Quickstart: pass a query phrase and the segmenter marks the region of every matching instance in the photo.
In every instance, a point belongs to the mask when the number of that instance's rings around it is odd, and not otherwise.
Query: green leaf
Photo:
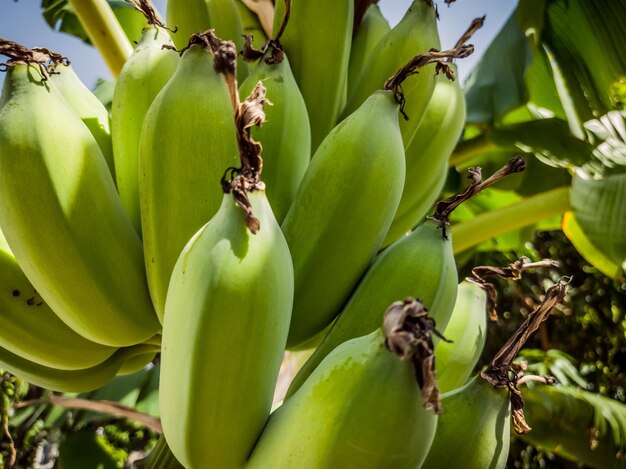
[[[492,123],[500,119],[510,111],[527,102],[528,97],[524,80],[525,73],[532,60],[532,52],[524,33],[518,25],[513,14],[490,45],[470,75],[465,85],[465,94],[467,105],[467,124]]]
[[[89,430],[82,430],[69,436],[59,447],[59,454],[58,465],[59,469],[75,469],[82,468],[105,469],[116,469],[116,465],[114,461],[98,442],[95,434]]]
[[[590,243],[597,249],[612,263],[621,266],[626,259],[626,173],[610,175],[601,179],[590,179],[580,172],[573,180],[571,194],[571,202],[576,221]]]
[[[525,405],[525,412],[528,424],[532,427],[532,431],[521,436],[525,441],[570,460],[599,469],[624,468],[623,453],[626,448],[626,405],[610,398],[567,386],[533,386],[522,389]]]

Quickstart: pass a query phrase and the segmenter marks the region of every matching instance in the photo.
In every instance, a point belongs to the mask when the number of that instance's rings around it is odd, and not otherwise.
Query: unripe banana
[[[368,335],[343,343],[327,356],[294,396],[273,413],[251,456],[248,469],[278,469],[357,468],[361,469],[414,468],[420,467],[429,449],[437,424],[437,414],[427,411],[422,405],[438,410],[438,393],[435,388],[430,396],[429,391],[435,371],[421,373],[417,379],[424,378],[421,392],[416,382],[416,375],[427,361],[424,355],[421,361],[416,359],[415,350],[424,346],[431,340],[425,331],[410,337],[420,345],[408,352],[406,341],[399,345],[389,329],[387,316],[385,320],[385,334],[380,328]],[[412,299],[392,305],[397,308],[420,304]],[[402,334],[411,334],[410,329],[402,327]]]
[[[367,9],[357,30],[353,40],[350,53],[348,77],[348,95],[350,95],[362,73],[369,56],[383,37],[391,30],[390,26],[386,19],[383,17],[377,4],[373,3]]]
[[[347,116],[360,106],[374,90],[379,89],[385,81],[397,70],[413,57],[426,52],[433,48],[440,49],[440,43],[437,29],[436,10],[431,0],[414,0],[411,6],[401,21],[384,37],[380,41],[372,52],[363,68],[367,72],[361,74],[349,99],[343,115]],[[435,85],[435,66],[428,66],[416,76],[409,79],[402,86],[406,101],[404,111],[408,116],[408,120],[402,119],[400,125],[405,148],[407,148],[413,136],[423,117],[424,112],[433,92]]]
[[[115,171],[113,157],[113,151],[111,137],[111,131],[108,111],[98,99],[82,82],[75,73],[71,65],[59,64],[54,69],[54,73],[50,74],[51,81],[59,91],[67,103],[81,119],[85,124],[97,142],[104,157],[111,173],[112,177],[115,177]]]
[[[268,418],[286,340],[293,297],[293,271],[288,246],[270,207],[259,179],[262,167],[261,146],[250,137],[250,127],[264,122],[265,91],[260,83],[249,98],[240,105],[236,88],[232,87],[240,152],[241,168],[230,168],[222,179],[225,194],[217,214],[191,238],[176,263],[167,296],[162,342],[163,346],[160,382],[161,417],[165,436],[174,455],[184,466],[192,469],[203,467],[242,468]],[[233,60],[222,69],[228,84],[234,84],[234,45],[223,41],[215,53]],[[212,437],[207,440],[205,431],[199,432],[199,428],[205,429]]]
[[[0,250],[0,346],[9,352],[45,366],[65,370],[75,370],[87,368],[100,364],[113,354],[117,349],[91,342],[75,332],[59,319],[44,302],[24,274],[10,251],[3,247]]]
[[[438,198],[445,183],[448,171],[448,161],[462,133],[466,115],[465,97],[457,79],[450,80],[446,74],[439,73],[437,77],[433,94],[425,110],[423,118],[410,142],[405,142],[406,176],[402,198],[393,222],[383,246],[389,245],[421,221]],[[469,40],[473,33],[483,25],[484,17],[475,19],[454,47],[459,47]],[[459,73],[455,64],[448,63],[453,77]]]
[[[61,370],[49,367],[30,361],[3,348],[0,348],[0,365],[13,374],[33,384],[50,390],[64,392],[84,392],[93,390],[101,387],[113,378],[124,365],[128,361],[139,355],[144,356],[148,353],[156,354],[159,350],[151,345],[140,344],[134,346],[121,348],[103,362],[89,368],[74,370]]]
[[[163,317],[166,293],[173,268],[183,248],[194,233],[211,219],[218,209],[222,200],[220,178],[226,169],[235,165],[237,152],[236,136],[233,124],[234,118],[229,93],[223,76],[215,71],[213,53],[199,44],[193,45],[183,53],[175,74],[154,100],[145,118],[140,144],[139,173],[140,205],[146,267],[151,296],[160,321]]]
[[[431,316],[441,330],[445,328],[455,303],[458,280],[451,239],[444,233],[449,215],[457,206],[484,188],[494,183],[510,171],[518,171],[524,168],[516,158],[506,166],[503,173],[482,182],[479,168],[469,171],[474,182],[462,193],[440,202],[435,215],[416,228],[409,236],[403,238],[377,256],[372,265],[360,282],[346,305],[314,353],[295,377],[286,396],[292,395],[318,365],[324,357],[340,344],[350,339],[367,334],[376,329],[378,312],[396,298],[406,296],[419,297],[429,308]]]
[[[439,417],[436,435],[423,467],[430,469],[483,469],[487,468],[501,469],[505,467],[509,452],[511,407],[507,388],[495,388],[479,376],[475,376],[472,380],[462,387],[442,396],[442,413]]]
[[[373,258],[385,235],[398,202],[404,177],[403,147],[398,125],[398,106],[391,92],[381,90],[373,94],[360,109],[333,130],[316,151],[282,227],[291,251],[295,274],[295,300],[288,346],[292,348],[304,343],[328,326]]]
[[[311,148],[311,134],[306,106],[290,68],[289,63],[277,40],[273,40],[269,45],[260,61],[240,87],[240,95],[245,96],[250,94],[258,82],[262,80],[273,105],[266,110],[267,122],[262,126],[252,130],[253,137],[262,143],[264,156],[263,179],[267,187],[267,196],[277,221],[282,222],[296,195],[297,190],[309,164]]]
[[[173,74],[178,64],[178,55],[174,52],[162,49],[163,45],[172,45],[168,32],[155,26],[147,26],[137,46],[125,64],[116,83],[111,112],[117,186],[123,205],[137,232],[141,235],[141,220],[139,203],[138,174],[139,144],[141,131],[145,116],[154,99]]]
[[[552,308],[564,298],[566,291],[566,283],[562,280],[546,292],[545,299],[528,317],[521,327],[498,352],[488,368],[470,380],[466,385],[444,395],[442,401],[443,412],[439,417],[436,435],[423,467],[431,469],[444,468],[482,469],[487,468],[501,469],[505,467],[509,449],[510,437],[510,420],[512,415],[514,429],[519,433],[524,433],[530,430],[524,419],[523,402],[517,383],[521,382],[519,368],[512,368],[513,361],[526,340],[548,316]]]
[[[189,39],[192,35],[210,28],[211,24],[206,0],[167,0],[166,17],[166,21],[168,26],[176,30],[170,35],[177,49],[181,49],[187,46]]]
[[[436,201],[444,185],[448,168],[448,159],[456,145],[463,129],[466,112],[464,95],[457,80],[449,80],[444,74],[439,74],[436,79],[436,85],[431,99],[425,111],[424,118],[405,152],[406,164],[406,178],[401,201],[386,239],[383,245],[385,246],[395,241],[419,222]],[[457,66],[451,65],[455,74]]]
[[[292,70],[303,96],[309,114],[311,129],[312,148],[314,152],[335,124],[342,107],[342,99],[346,93],[349,60],[354,14],[354,0],[292,0],[289,24],[284,33],[281,41],[289,58]],[[274,21],[274,35],[276,35],[285,15],[285,0],[277,0]],[[384,80],[369,92],[367,96],[383,86]],[[396,70],[392,70],[384,79],[388,77]]]
[[[456,302],[448,323],[443,335],[452,342],[441,341],[436,345],[435,353],[438,373],[438,384],[442,393],[446,393],[464,385],[470,376],[483,350],[486,341],[487,325],[487,293],[480,285],[466,279],[458,285]]]
[[[523,257],[505,267],[480,266],[472,269],[472,274],[459,284],[457,299],[449,321],[444,331],[444,336],[451,341],[438,343],[435,352],[438,371],[438,384],[442,392],[446,393],[462,386],[470,376],[476,365],[485,345],[487,329],[487,310],[492,320],[496,319],[495,303],[497,294],[494,286],[485,280],[489,276],[518,280],[526,270],[543,267],[555,267],[559,264],[549,259],[537,262],[529,262],[528,258]]]
[[[18,262],[33,285],[58,316],[76,332],[92,341],[112,346],[132,345],[146,340],[158,331],[159,324],[151,304],[146,284],[140,241],[124,211],[100,149],[85,125],[71,110],[54,87],[48,85],[42,63],[34,60],[32,52],[6,41],[12,50],[0,105],[0,225]]]

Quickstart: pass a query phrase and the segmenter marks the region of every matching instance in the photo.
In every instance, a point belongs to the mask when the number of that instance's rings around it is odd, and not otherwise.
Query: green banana
[[[161,417],[165,436],[172,452],[185,467],[194,468],[206,467],[233,468],[243,466],[268,417],[288,331],[289,318],[293,297],[293,273],[288,247],[258,179],[261,165],[247,159],[261,147],[249,138],[249,133],[245,138],[247,151],[242,151],[242,168],[229,172],[234,179],[223,182],[227,192],[218,213],[192,237],[176,263],[167,297],[164,325],[160,385]],[[250,109],[249,105],[261,107],[264,102],[262,88],[257,88],[253,97],[243,103],[237,112],[240,135],[245,135],[250,126],[262,122],[259,111]],[[246,121],[252,114],[259,121]],[[247,171],[253,167],[254,175]]]
[[[243,33],[246,36],[252,36],[252,46],[257,49],[259,49],[266,43],[268,39],[264,31],[257,15],[246,6],[243,0],[236,0],[236,4],[239,12],[239,16],[241,21]]]
[[[59,91],[67,103],[81,119],[85,124],[97,142],[109,168],[112,176],[115,177],[115,172],[109,115],[108,111],[98,99],[82,82],[78,77],[70,65],[59,64],[54,67],[54,73],[50,74],[51,81]]]
[[[292,0],[289,25],[285,30],[281,41],[289,58],[292,70],[304,99],[310,117],[312,150],[315,151],[322,141],[335,125],[342,107],[342,99],[346,90],[354,11],[354,0]],[[274,35],[276,35],[285,15],[285,0],[277,0],[274,21]],[[383,80],[367,95],[382,87]]]
[[[516,384],[521,382],[519,368],[512,368],[513,361],[526,340],[548,316],[552,308],[564,298],[566,291],[566,283],[562,280],[547,291],[544,300],[529,316],[519,329],[499,351],[487,369],[474,377],[464,386],[444,395],[442,399],[443,412],[439,417],[436,435],[423,467],[431,469],[444,468],[482,469],[487,468],[500,469],[505,467],[510,445],[510,421],[513,416],[513,426],[516,432],[524,433],[530,430],[524,418],[523,400]]]
[[[495,287],[484,279],[489,276],[518,280],[526,270],[543,267],[555,267],[559,264],[549,259],[532,263],[524,257],[506,267],[497,267],[483,266],[472,268],[472,275],[459,284],[457,298],[454,308],[444,332],[444,336],[452,342],[438,342],[435,352],[438,371],[438,385],[443,394],[458,388],[465,384],[474,369],[483,350],[486,341],[487,325],[487,310],[492,320],[496,320],[495,302],[497,295]]]
[[[247,469],[286,468],[312,469],[323,468],[403,468],[412,469],[420,466],[426,456],[436,430],[439,395],[435,387],[431,388],[434,370],[425,373],[426,354],[418,358],[417,348],[432,346],[428,329],[422,327],[424,309],[418,301],[409,299],[393,304],[386,313],[384,333],[380,328],[368,335],[345,342],[330,353],[296,393],[272,414],[250,458]],[[420,327],[408,325],[407,317],[411,321],[417,321]],[[414,340],[413,346],[409,345],[409,340]],[[417,386],[416,377],[422,389]]]
[[[159,319],[163,320],[166,293],[173,268],[183,248],[194,233],[210,220],[219,208],[222,198],[219,179],[227,168],[236,164],[237,144],[233,123],[234,119],[229,92],[223,76],[215,71],[213,54],[202,41],[203,37],[213,42],[215,37],[210,31],[203,35],[196,35],[184,52],[174,75],[154,100],[146,116],[140,140],[139,179],[141,218],[147,274],[150,291]]]
[[[103,362],[115,352],[115,348],[94,343],[76,333],[58,318],[54,312],[46,305],[22,271],[9,249],[2,247],[0,251],[0,284],[2,291],[0,298],[0,346],[10,352],[26,359],[48,367],[66,370],[77,370],[91,367]]]
[[[282,225],[293,259],[295,274],[295,296],[292,322],[288,344],[290,348],[301,345],[328,326],[373,258],[391,222],[392,214],[397,206],[404,177],[403,150],[398,124],[398,105],[389,91],[378,91],[367,100],[362,107],[331,132],[317,150],[302,181],[295,199]]]
[[[49,86],[41,55],[8,41],[2,40],[3,53],[10,57],[0,105],[0,226],[21,268],[45,301],[64,322],[82,336],[94,342],[116,347],[136,344],[154,335],[159,330],[159,323],[152,307],[145,279],[141,243],[124,211],[102,154],[95,140],[81,120],[76,116],[53,86]]]
[[[169,448],[164,436],[162,434],[158,439],[155,446],[147,457],[135,462],[136,467],[139,469],[184,469],[184,468],[175,457]]]
[[[154,99],[173,74],[178,64],[178,54],[161,48],[172,44],[168,32],[156,26],[150,25],[145,29],[140,41],[125,64],[118,78],[114,92],[111,113],[116,178],[118,191],[123,205],[137,232],[141,235],[141,220],[139,203],[138,174],[139,145],[141,131],[145,116]]]
[[[84,392],[93,390],[101,387],[113,378],[125,364],[128,361],[139,355],[144,355],[151,352],[153,356],[159,350],[151,345],[140,344],[134,346],[121,348],[102,363],[88,368],[75,370],[62,370],[45,366],[28,360],[5,349],[0,347],[0,365],[13,374],[33,384],[50,390],[64,392]]]
[[[377,4],[373,3],[368,7],[354,36],[351,48],[348,71],[348,95],[350,95],[362,73],[365,69],[365,65],[369,56],[383,37],[391,30],[390,26],[386,19],[383,17]]]
[[[462,386],[467,382],[483,350],[486,341],[487,325],[487,293],[481,285],[466,279],[458,285],[456,302],[448,323],[443,333],[451,342],[440,341],[437,345],[435,351],[438,373],[438,384],[441,392],[446,393]]]
[[[245,96],[250,94],[258,82],[262,81],[273,104],[266,112],[268,122],[252,131],[253,136],[262,143],[264,156],[263,179],[267,187],[266,192],[275,216],[280,224],[283,220],[296,195],[298,188],[310,161],[311,139],[309,120],[305,104],[292,73],[286,56],[283,52],[278,39],[274,39],[264,49],[260,61],[240,87],[240,95]]]
[[[425,221],[412,232],[378,255],[321,343],[293,380],[287,396],[292,395],[319,364],[334,348],[347,340],[367,334],[376,329],[378,321],[378,312],[396,298],[407,296],[417,296],[428,306],[433,318],[441,329],[445,328],[455,303],[458,279],[452,247],[452,240],[442,234],[441,230],[448,222],[448,216],[459,204],[479,191],[500,179],[502,174],[482,182],[478,168],[469,173],[475,180],[465,191],[439,203],[439,209],[432,218]],[[521,166],[518,159],[506,167]],[[345,269],[345,259],[341,258],[344,263],[342,269]],[[319,302],[312,306],[319,306]]]
[[[181,49],[187,46],[189,40],[192,35],[210,28],[211,24],[207,4],[207,0],[167,0],[166,15],[166,23],[176,31],[171,33],[171,38],[177,49]]]
[[[436,10],[431,0],[414,0],[404,17],[392,30],[379,41],[376,47],[370,54],[363,68],[368,73],[362,73],[348,99],[348,103],[342,115],[347,116],[360,106],[374,90],[379,89],[388,78],[414,56],[427,52],[432,48],[441,48],[437,29]],[[409,145],[417,128],[421,122],[425,110],[434,90],[435,84],[435,70],[434,65],[426,68],[417,75],[404,83],[402,87],[406,100],[404,112],[408,116],[408,120],[402,119],[400,125],[405,148]]]
[[[383,246],[389,245],[413,227],[424,217],[435,202],[444,186],[448,170],[448,161],[463,131],[466,115],[465,97],[457,79],[450,80],[445,74],[438,74],[432,96],[424,112],[424,116],[409,144],[405,148],[406,168],[406,178],[401,201]],[[475,19],[455,47],[461,47],[484,22],[484,17]],[[457,77],[458,71],[456,65],[449,63],[453,76]]]
[[[451,81],[441,73],[437,77],[433,95],[425,111],[424,117],[405,153],[407,173],[401,201],[386,239],[383,245],[391,244],[418,223],[426,214],[425,210],[430,209],[441,192],[447,175],[448,160],[463,130],[465,119],[465,98],[457,80]],[[455,73],[457,66],[451,65]]]

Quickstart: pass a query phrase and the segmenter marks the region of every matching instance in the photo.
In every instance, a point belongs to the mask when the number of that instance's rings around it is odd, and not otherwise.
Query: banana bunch
[[[473,181],[466,190],[438,203],[435,214],[427,219],[409,235],[400,240],[377,256],[327,334],[294,379],[287,395],[291,395],[331,351],[343,342],[370,333],[377,328],[379,311],[396,298],[410,296],[419,297],[428,306],[431,315],[441,329],[445,329],[455,304],[458,280],[456,265],[452,249],[452,239],[446,232],[450,214],[463,202],[511,173],[523,170],[525,166],[523,158],[515,158],[499,171],[483,182],[479,168],[474,168],[468,172]],[[296,312],[294,308],[294,321]]]
[[[65,58],[44,48],[30,49],[0,38],[0,53],[8,58],[0,108],[0,356],[0,365],[31,383],[54,390],[72,392],[97,389],[116,375],[138,371],[161,352],[160,401],[164,436],[148,465],[181,464],[188,468],[303,467],[417,468],[446,466],[446,444],[465,450],[472,443],[460,442],[457,422],[468,418],[498,464],[506,455],[506,420],[520,408],[509,403],[506,388],[516,396],[511,361],[522,339],[511,342],[486,372],[465,384],[483,342],[487,285],[475,271],[474,282],[459,282],[448,225],[450,214],[459,204],[524,166],[519,156],[484,181],[479,167],[470,169],[470,183],[464,191],[438,203],[432,217],[423,218],[444,184],[446,161],[464,121],[464,106],[452,61],[471,54],[467,32],[452,50],[440,51],[435,8],[431,0],[415,0],[400,24],[391,29],[374,1],[358,5],[352,0],[277,0],[275,12],[269,0],[168,0],[168,29],[146,0],[129,0],[149,21],[142,37],[121,71],[115,87],[111,115],[79,81]],[[294,380],[284,404],[271,414],[284,349],[306,349],[321,339],[321,343]],[[525,337],[544,316],[558,294],[552,292],[521,335]],[[440,399],[434,362],[441,362],[443,390],[457,389]],[[463,452],[475,468],[487,461]],[[468,404],[482,400],[481,415]]]

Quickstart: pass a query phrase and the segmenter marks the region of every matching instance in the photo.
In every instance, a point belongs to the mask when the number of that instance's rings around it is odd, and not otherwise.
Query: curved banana
[[[292,0],[289,24],[285,30],[281,41],[289,58],[292,70],[307,107],[310,119],[312,149],[314,152],[335,125],[342,107],[347,85],[348,67],[350,52],[354,14],[354,0]],[[274,20],[274,35],[276,35],[285,15],[285,0],[277,0]],[[367,96],[383,86],[383,80]]]
[[[401,201],[386,239],[383,245],[387,245],[398,239],[421,220],[436,201],[445,183],[448,169],[448,159],[454,149],[463,130],[466,112],[464,95],[457,80],[449,80],[444,74],[439,74],[436,79],[436,85],[431,99],[425,111],[424,117],[405,153],[407,173]],[[452,63],[451,68],[456,74],[456,66]]]
[[[62,320],[78,333],[91,341],[112,346],[126,346],[142,342],[158,332],[159,324],[151,303],[146,283],[141,243],[124,211],[100,149],[85,125],[72,111],[55,88],[47,84],[46,74],[27,49],[21,53],[20,64],[14,58],[9,63],[0,106],[0,226],[21,268],[45,301]]]
[[[432,48],[440,49],[440,43],[437,27],[436,10],[431,0],[414,0],[404,17],[394,28],[379,41],[376,47],[370,54],[363,69],[368,72],[361,74],[349,99],[343,115],[347,116],[359,107],[373,91],[380,88],[390,76],[416,55],[425,53]],[[401,119],[400,123],[405,149],[409,145],[417,128],[422,120],[424,112],[433,92],[435,85],[435,65],[429,65],[417,75],[407,80],[402,86],[406,101],[404,110],[409,120]]]
[[[331,132],[317,150],[302,181],[295,199],[282,225],[293,259],[295,275],[295,298],[288,347],[292,348],[301,345],[328,326],[375,255],[386,233],[398,203],[404,178],[403,148],[398,123],[398,105],[390,91],[377,91],[353,114]]]
[[[243,467],[268,418],[288,332],[293,295],[293,270],[288,247],[265,195],[260,177],[262,167],[261,146],[250,137],[250,127],[264,122],[265,91],[260,83],[250,97],[240,104],[236,89],[232,88],[240,153],[241,168],[231,168],[222,180],[224,194],[221,207],[213,218],[192,237],[176,263],[167,296],[162,342],[160,386],[161,416],[165,436],[172,452],[186,468],[213,467],[228,468]],[[221,42],[216,53],[220,58],[229,57],[233,60],[224,69],[226,80],[232,83],[235,74],[232,42]],[[206,429],[212,437],[207,439],[204,431],[198,432],[199,428]]]
[[[192,35],[210,28],[211,24],[207,4],[207,0],[168,0],[166,10],[166,21],[170,28],[176,30],[171,34],[171,38],[177,49],[181,49],[187,46],[189,40]]]
[[[485,371],[474,377],[464,386],[444,395],[442,399],[443,412],[439,418],[436,435],[424,464],[425,468],[501,469],[505,467],[510,445],[510,421],[512,416],[515,432],[524,433],[530,430],[524,418],[523,400],[516,384],[521,382],[519,368],[512,368],[513,361],[527,339],[549,315],[552,308],[564,298],[566,291],[566,283],[562,280],[547,291],[544,300],[528,317],[518,330],[500,350]]]
[[[281,223],[296,196],[298,188],[310,161],[311,143],[311,134],[306,106],[292,73],[286,56],[282,51],[278,42],[274,41],[240,88],[240,95],[245,96],[250,94],[258,82],[262,80],[273,105],[266,110],[267,122],[262,126],[252,130],[252,136],[263,144],[263,180],[266,184],[266,192],[276,219]]]
[[[409,144],[405,139],[406,177],[401,201],[383,246],[389,245],[417,224],[426,215],[441,193],[448,173],[448,161],[463,131],[466,115],[465,97],[458,81],[441,73],[436,76],[435,88],[425,110],[423,118]],[[484,22],[484,17],[475,19],[454,47],[461,47]],[[459,74],[455,63],[449,63],[452,78]]]
[[[0,346],[10,352],[31,361],[53,368],[68,370],[88,368],[100,364],[113,354],[117,349],[92,342],[78,334],[61,321],[46,304],[26,277],[10,252],[3,248],[0,251]]]
[[[68,392],[84,392],[93,390],[102,386],[112,379],[127,362],[138,356],[143,356],[150,352],[154,356],[158,349],[151,345],[140,344],[134,346],[121,348],[102,363],[88,368],[75,370],[63,370],[52,368],[30,361],[3,348],[0,348],[0,366],[4,367],[11,373],[33,384],[53,391]]]
[[[98,99],[82,82],[78,77],[70,65],[59,64],[54,67],[54,73],[50,74],[51,81],[59,91],[65,100],[86,125],[97,142],[104,157],[111,173],[112,177],[115,177],[115,172],[111,134],[111,130],[108,111],[105,107]]]
[[[430,396],[428,389],[432,383],[429,377],[421,375],[423,363],[412,354],[406,341],[408,336],[425,346],[427,332],[419,327],[419,335],[405,325],[396,326],[397,319],[387,314],[384,333],[380,328],[368,335],[343,343],[327,356],[296,393],[272,414],[250,458],[248,469],[288,469],[346,468],[413,469],[421,466],[433,439],[437,423],[437,413],[428,411],[425,407],[438,411],[438,394],[435,389]],[[415,313],[424,311],[420,303],[410,299],[403,302],[394,303],[393,308],[413,308],[411,320],[421,321]],[[416,382],[416,373],[423,379],[422,391]],[[394,330],[405,335],[398,341]]]
[[[458,388],[465,384],[475,367],[483,350],[486,341],[487,327],[487,311],[493,321],[497,318],[495,304],[497,293],[493,285],[484,280],[490,276],[494,276],[507,279],[519,280],[524,272],[530,269],[545,267],[555,267],[559,264],[549,259],[530,263],[528,258],[522,257],[521,259],[504,267],[479,266],[472,269],[472,274],[459,284],[456,302],[448,323],[442,335],[452,342],[441,341],[437,345],[435,352],[438,370],[438,382],[440,390],[445,393]]]
[[[111,119],[116,178],[118,191],[123,205],[137,232],[141,235],[141,220],[139,203],[138,174],[139,145],[142,126],[147,112],[154,99],[173,74],[178,64],[178,54],[161,48],[172,43],[168,32],[156,26],[150,25],[145,29],[141,39],[121,71],[115,87],[111,112]]]
[[[230,96],[223,76],[215,71],[213,53],[198,41],[185,51],[173,76],[153,102],[146,116],[140,140],[139,181],[141,218],[146,266],[150,291],[159,319],[163,320],[166,293],[173,268],[182,250],[194,233],[210,220],[217,211],[222,200],[220,179],[226,170],[237,162],[237,144]],[[215,38],[210,32],[205,36]]]
[[[481,285],[466,279],[458,285],[456,302],[448,323],[442,335],[452,342],[441,341],[436,345],[435,352],[437,367],[438,384],[442,394],[457,389],[467,382],[483,350],[486,341],[487,327],[487,293]]]
[[[383,17],[377,4],[373,3],[367,9],[353,39],[350,54],[348,74],[348,95],[350,95],[365,67],[368,57],[376,47],[380,41],[391,29],[387,20]]]

